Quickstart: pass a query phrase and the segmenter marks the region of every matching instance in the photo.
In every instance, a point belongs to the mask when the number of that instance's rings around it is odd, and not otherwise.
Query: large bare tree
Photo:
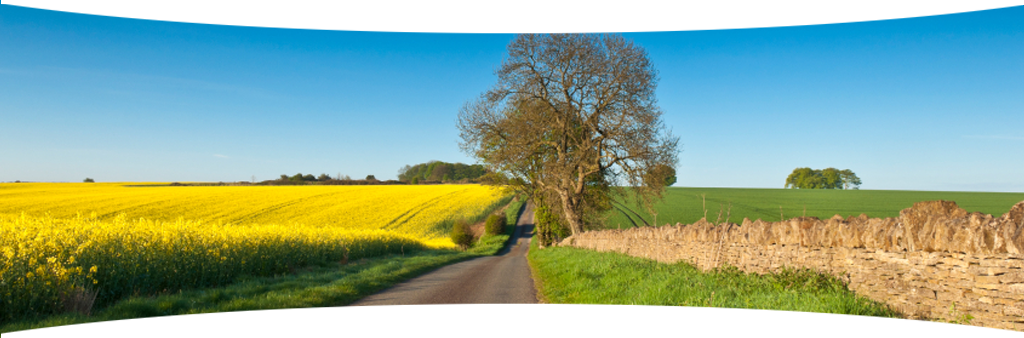
[[[481,160],[499,177],[494,182],[510,185],[535,197],[543,195],[560,211],[572,234],[583,232],[585,212],[596,203],[607,202],[612,186],[627,186],[645,203],[660,198],[669,172],[677,164],[678,140],[664,126],[655,96],[657,74],[644,49],[618,35],[568,34],[532,35],[517,35],[508,47],[508,55],[496,72],[499,82],[477,99],[467,102],[460,111],[457,123],[460,131],[462,149]]]

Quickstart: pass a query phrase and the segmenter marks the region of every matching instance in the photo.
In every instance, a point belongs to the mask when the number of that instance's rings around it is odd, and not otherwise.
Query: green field
[[[715,222],[721,209],[721,221],[725,221],[731,204],[728,222],[739,223],[746,217],[752,220],[780,221],[780,206],[786,219],[804,215],[826,219],[838,214],[844,217],[857,216],[863,213],[870,217],[897,217],[900,210],[910,207],[916,202],[936,200],[953,201],[969,212],[980,212],[997,216],[1007,212],[1015,204],[1024,200],[1024,193],[954,192],[876,190],[815,190],[781,189],[713,188],[681,188],[673,187],[667,189],[662,202],[656,205],[658,224],[692,223],[703,217],[702,194],[706,202],[708,221]],[[614,209],[606,215],[605,228],[630,227],[633,223],[620,210]],[[647,223],[653,223],[653,217],[649,212],[626,200],[623,205],[639,214]],[[642,226],[642,221],[634,214],[629,214],[633,221]]]

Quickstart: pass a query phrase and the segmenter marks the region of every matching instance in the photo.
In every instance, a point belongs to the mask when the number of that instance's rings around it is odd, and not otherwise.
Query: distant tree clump
[[[673,185],[677,181],[675,169],[671,166],[662,164],[655,167],[651,171],[645,179],[646,180],[651,179],[655,179],[659,178],[663,179],[664,186],[667,187]]]
[[[849,169],[841,170],[834,168],[828,168],[821,170],[804,167],[805,168],[797,168],[787,177],[785,187],[793,189],[859,189],[859,185],[862,183],[859,177]]]
[[[469,165],[461,163],[450,163],[438,161],[432,161],[411,166],[407,165],[399,169],[398,176],[399,180],[405,182],[411,182],[415,179],[417,183],[422,182],[458,182],[471,183],[478,182],[486,173],[484,166],[479,164]]]
[[[860,185],[862,184],[861,179],[857,177],[855,173],[848,169],[843,169],[845,170],[840,171],[840,176],[843,183],[843,189],[851,189],[858,190]]]
[[[282,180],[286,180],[295,183],[314,182],[318,180],[311,174],[304,175],[300,173],[296,173],[298,174],[289,177],[285,175],[282,175]]]
[[[278,179],[259,182],[254,184],[261,185],[397,185],[406,184],[408,183],[396,180],[388,180],[384,181],[378,180],[373,175],[369,175],[363,180],[353,180],[347,175],[338,174],[335,179],[325,173],[315,176],[311,174],[304,174],[298,173],[291,176],[282,174]]]
[[[82,181],[85,183],[94,183],[94,180],[91,178],[86,178]]]

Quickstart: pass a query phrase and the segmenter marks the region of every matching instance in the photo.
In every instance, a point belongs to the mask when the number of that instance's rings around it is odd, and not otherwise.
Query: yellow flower
[[[313,259],[397,253],[402,248],[454,248],[446,231],[453,218],[473,218],[489,210],[506,196],[500,190],[474,185],[396,186],[210,187],[125,187],[120,184],[16,184],[0,190],[0,248],[5,265],[0,270],[1,280],[19,280],[22,274],[33,282],[19,284],[22,289],[0,289],[18,304],[39,304],[49,302],[39,298],[79,281],[98,283],[98,265],[105,266],[103,278],[112,277],[116,280],[104,286],[104,295],[126,295],[153,281],[145,278],[169,278],[166,271],[173,271],[173,279],[200,281],[212,268],[220,274],[276,274],[282,266],[290,266]],[[132,279],[136,284],[113,283]]]

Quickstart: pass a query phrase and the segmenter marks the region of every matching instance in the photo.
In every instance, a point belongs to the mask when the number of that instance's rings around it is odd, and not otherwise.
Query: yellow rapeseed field
[[[508,195],[494,188],[472,185],[392,186],[265,186],[179,187],[157,186],[130,187],[125,184],[37,184],[0,184],[0,293],[3,297],[3,321],[66,311],[76,294],[98,292],[97,303],[104,303],[126,296],[226,284],[239,275],[265,275],[285,272],[314,262],[335,261],[429,248],[449,248],[454,246],[445,234],[455,218],[476,219],[508,200]]]
[[[171,221],[182,218],[207,222],[238,224],[302,224],[316,226],[337,226],[349,229],[391,230],[429,240],[446,237],[447,227],[443,222],[452,218],[477,216],[505,195],[495,189],[478,185],[368,186],[148,186],[133,187],[130,185],[149,185],[153,183],[69,183],[63,184],[41,183],[22,183],[18,184],[0,184],[0,214],[17,214],[26,213],[31,216],[51,216],[55,218],[67,218],[95,213],[99,220],[108,220],[122,214],[129,219],[141,218]]]

